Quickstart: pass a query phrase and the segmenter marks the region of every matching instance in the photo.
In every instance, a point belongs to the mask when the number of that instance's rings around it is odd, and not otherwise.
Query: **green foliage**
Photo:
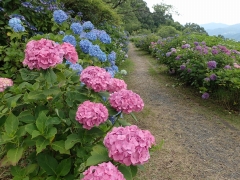
[[[163,26],[161,27],[160,27],[157,33],[157,35],[163,38],[172,37],[177,36],[175,35],[179,35],[182,33],[178,31],[173,27],[171,26]]]
[[[99,24],[104,22],[108,22],[112,24],[119,25],[121,22],[121,20],[115,11],[111,8],[109,4],[106,3],[101,0],[90,0],[92,1],[86,0],[63,0],[63,1],[65,5],[66,9],[72,10],[76,12],[80,12],[84,15],[82,20],[88,21],[87,20],[92,22],[94,24],[99,25]]]
[[[198,33],[208,35],[208,34],[205,29],[197,24],[193,23],[186,23],[184,26],[184,28],[183,33],[187,34],[192,33]]]
[[[223,39],[220,37],[215,37],[193,33],[188,35],[163,39],[160,39],[156,42],[150,44],[150,50],[152,54],[158,58],[161,63],[167,65],[170,74],[175,75],[178,79],[180,81],[195,88],[202,93],[207,92],[213,97],[217,98],[219,103],[220,103],[229,109],[238,109],[240,106],[240,97],[238,92],[240,87],[238,63],[240,63],[240,57],[239,53],[240,43],[229,40]],[[209,61],[215,61],[217,65],[216,68],[211,69],[207,66]],[[216,74],[216,80],[211,79],[211,75]],[[187,48],[183,46],[187,44],[191,46]],[[230,66],[231,69],[226,69],[226,65]],[[205,78],[210,78],[209,81]],[[213,52],[217,49],[216,53]]]

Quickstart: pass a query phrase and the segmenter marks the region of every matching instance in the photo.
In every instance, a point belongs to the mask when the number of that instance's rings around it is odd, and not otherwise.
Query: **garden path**
[[[139,94],[144,101],[145,105],[144,111],[136,114],[139,120],[136,124],[141,128],[150,130],[155,137],[158,143],[164,138],[164,144],[161,150],[158,150],[153,153],[150,160],[145,166],[146,171],[139,171],[137,179],[142,180],[163,180],[167,179],[180,180],[234,180],[240,179],[240,130],[221,118],[218,114],[209,112],[212,110],[198,103],[193,96],[189,96],[185,93],[171,86],[165,86],[170,83],[166,76],[157,75],[157,77],[150,72],[154,70],[157,74],[157,67],[149,60],[151,57],[136,48],[130,43],[128,56],[134,63],[134,70],[128,74],[127,82],[128,88]]]

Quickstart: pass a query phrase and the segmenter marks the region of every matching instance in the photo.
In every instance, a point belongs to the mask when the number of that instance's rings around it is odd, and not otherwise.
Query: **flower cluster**
[[[99,35],[99,38],[102,43],[106,44],[110,44],[111,43],[111,39],[109,35],[104,31],[101,31]]]
[[[108,86],[111,76],[105,69],[99,67],[93,66],[89,66],[83,70],[80,76],[80,80],[83,84],[84,82],[88,88],[92,88],[95,92],[98,92],[107,90]]]
[[[85,38],[89,39],[89,40],[93,41],[97,40],[97,35],[95,31],[94,30],[90,30],[92,31],[86,33]]]
[[[116,54],[113,50],[108,56],[108,60],[111,62],[115,61],[116,59]]]
[[[77,43],[75,37],[72,35],[66,35],[65,37],[64,35],[63,42],[67,42],[71,44],[72,44],[75,48]]]
[[[83,128],[90,130],[92,127],[97,126],[104,122],[108,119],[108,111],[106,107],[102,104],[101,103],[97,103],[91,102],[88,100],[79,105],[78,110],[77,110],[75,119],[80,123],[83,124]]]
[[[22,23],[20,19],[16,18],[11,18],[9,21],[9,25],[13,30],[15,32],[21,32],[25,31],[25,29],[22,25],[21,23]]]
[[[45,39],[42,39],[37,41],[35,40],[31,40],[31,41],[27,43],[25,51],[25,58],[23,62],[23,65],[27,65],[29,68],[30,69],[48,69],[49,67],[53,67],[57,64],[61,63],[63,59],[64,53],[61,48],[61,46],[53,41]]]
[[[116,166],[114,166],[111,162],[105,163],[98,164],[98,166],[93,166],[89,167],[86,171],[83,172],[84,178],[82,180],[116,180],[125,180],[125,179],[122,173],[118,170]]]
[[[83,29],[86,30],[90,30],[94,29],[94,25],[89,21],[87,21],[83,23]]]
[[[111,78],[109,83],[108,88],[107,90],[112,93],[115,92],[119,91],[123,89],[127,89],[127,84],[122,80],[115,78]]]
[[[155,139],[153,135],[147,130],[143,130],[139,129],[136,125],[130,125],[132,126],[120,127],[114,127],[111,132],[107,133],[105,137],[103,142],[104,144],[107,148],[109,152],[109,157],[116,161],[124,164],[128,166],[131,165],[137,165],[142,164],[148,161],[150,157],[149,152],[149,147],[150,149],[153,144],[155,144]]]
[[[63,11],[61,10],[55,10],[53,13],[53,17],[55,22],[59,24],[60,24],[67,20],[68,18],[67,14]]]
[[[71,62],[71,63],[75,64],[78,60],[78,54],[75,48],[72,44],[68,43],[66,43],[64,42],[61,46],[62,49],[64,53],[64,58]]]
[[[75,63],[77,64],[70,64],[69,68],[70,68],[75,71],[77,71],[77,74],[80,75],[83,70],[83,67],[79,64]]]
[[[134,111],[138,112],[142,110],[144,106],[144,105],[143,101],[139,95],[130,90],[122,89],[122,90],[115,92],[111,94],[110,93],[109,99],[110,105],[118,111],[121,111],[127,114],[128,114]]]
[[[82,25],[79,23],[72,23],[70,27],[71,30],[76,34],[80,35],[82,33],[83,29]]]
[[[92,44],[89,40],[85,39],[84,39],[82,40],[81,40],[79,44],[82,51],[87,54],[89,53],[89,49],[92,45]]]
[[[202,94],[202,99],[208,99],[209,97],[209,93],[206,92]]]
[[[93,45],[89,47],[89,55],[95,57],[97,57],[101,62],[105,62],[107,58],[105,53],[100,49],[99,45]]]
[[[188,44],[184,44],[183,46],[182,44],[182,49],[190,48],[191,46]]]
[[[208,68],[211,69],[215,69],[217,65],[216,61],[208,61],[207,64]]]
[[[13,85],[13,81],[11,79],[5,78],[0,78],[0,92],[2,92],[8,87],[14,86]]]

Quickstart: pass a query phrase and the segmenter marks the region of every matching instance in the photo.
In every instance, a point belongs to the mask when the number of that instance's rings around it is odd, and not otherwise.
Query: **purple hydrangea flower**
[[[208,78],[207,76],[205,79],[204,77],[204,81],[209,82],[210,80],[209,76]]]
[[[209,69],[215,69],[217,64],[216,61],[208,61],[207,65]]]
[[[188,44],[184,44],[183,46],[182,44],[182,49],[190,48],[191,46]]]
[[[231,66],[229,65],[227,65],[223,68],[226,69],[231,69]]]
[[[197,46],[200,44],[198,42],[194,42],[194,45]]]
[[[185,65],[181,65],[180,68],[181,70],[185,70],[186,66]]]
[[[214,81],[215,79],[216,81],[217,77],[215,74],[211,74],[210,76],[210,80]]]
[[[206,92],[202,94],[202,99],[208,99],[210,95],[208,95],[210,94]]]
[[[170,56],[172,52],[167,52],[166,55],[168,58]]]
[[[178,60],[182,57],[178,55],[175,59]]]

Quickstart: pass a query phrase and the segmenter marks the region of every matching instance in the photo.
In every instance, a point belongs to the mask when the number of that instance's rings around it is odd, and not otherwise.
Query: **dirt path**
[[[236,180],[240,179],[240,131],[216,115],[206,116],[205,112],[210,110],[206,107],[202,107],[192,98],[171,87],[166,87],[167,80],[162,77],[154,78],[149,72],[149,68],[156,68],[146,59],[150,57],[138,50],[130,43],[129,58],[134,62],[135,67],[133,72],[129,73],[129,77],[127,80],[128,88],[139,94],[143,99],[145,103],[145,111],[141,114],[136,114],[140,117],[138,125],[142,128],[149,129],[154,135],[159,143],[163,138],[165,142],[163,147],[160,151],[156,151],[152,154],[150,162],[145,165],[146,170],[138,174],[138,179],[155,180],[163,180],[167,179],[180,180],[199,180]]]

